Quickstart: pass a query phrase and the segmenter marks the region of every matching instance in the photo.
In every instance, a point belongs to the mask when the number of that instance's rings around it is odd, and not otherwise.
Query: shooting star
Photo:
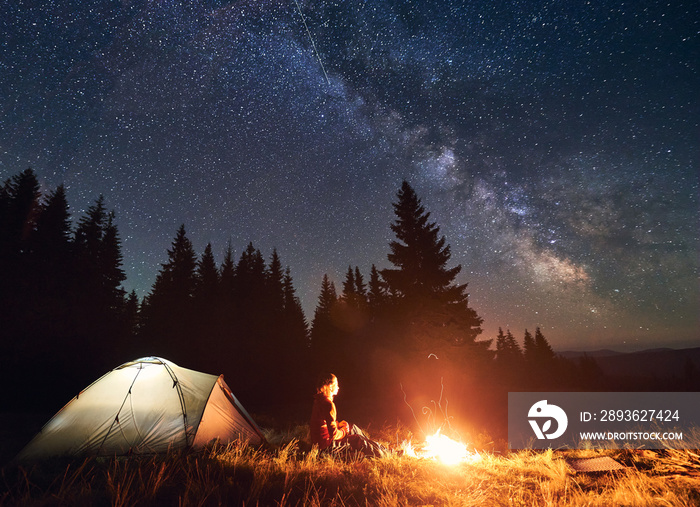
[[[330,81],[327,73],[321,59],[307,24],[305,17],[302,12],[299,4],[298,0],[294,0],[296,5],[299,13],[301,17],[307,33],[315,53],[328,84],[330,85]]]

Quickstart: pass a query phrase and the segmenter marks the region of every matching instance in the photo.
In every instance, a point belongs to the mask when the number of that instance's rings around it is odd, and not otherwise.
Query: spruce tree
[[[534,340],[537,361],[543,366],[550,364],[554,361],[555,354],[551,346],[542,333],[540,328],[538,326],[536,329]]]
[[[108,213],[105,208],[104,197],[100,196],[79,221],[75,233],[75,247],[80,296],[83,302],[87,303],[88,307],[97,305],[107,309],[115,309],[120,308],[124,295],[120,285],[126,278],[122,267],[123,259],[120,247],[120,241],[117,228],[114,222],[114,216],[113,212]]]
[[[197,257],[192,243],[187,236],[184,223],[179,228],[168,252],[168,261],[163,264],[161,269],[156,278],[151,296],[153,300],[161,298],[172,305],[182,307],[190,304],[195,292],[197,281],[196,275]]]
[[[356,293],[356,289],[354,272],[351,266],[349,266],[346,275],[345,279],[343,283],[343,288],[342,297],[347,301],[353,300]]]
[[[33,301],[37,331],[46,337],[52,346],[44,350],[53,350],[70,337],[74,329],[71,302],[75,300],[72,294],[77,273],[73,261],[73,248],[70,215],[64,187],[60,186],[47,196],[37,221],[35,233],[32,240],[32,249],[31,271],[34,296]]]
[[[35,173],[32,169],[28,169],[12,177],[4,182],[0,196],[0,241],[0,264],[6,263],[8,259],[6,255],[16,256],[25,252],[29,241],[35,229],[36,221],[41,211],[40,200],[41,196],[39,183]]]
[[[515,361],[520,362],[523,357],[523,353],[512,332],[508,329],[506,333],[506,337],[505,341],[506,345],[506,350],[508,350],[509,354]]]
[[[227,351],[228,355],[233,356],[236,352],[233,336],[238,320],[239,308],[236,301],[236,290],[235,286],[236,282],[235,274],[236,266],[234,259],[231,241],[230,240],[224,253],[224,257],[219,269],[219,278],[220,292],[217,314],[217,323],[216,338],[220,345]]]
[[[0,324],[6,332],[16,328],[17,320],[30,309],[25,305],[31,304],[36,289],[27,281],[31,279],[30,248],[32,236],[35,231],[36,222],[41,209],[39,184],[35,174],[30,168],[5,181],[0,192]]]
[[[569,364],[566,360],[557,361],[553,350],[539,328],[536,328],[535,337],[526,329],[525,333],[523,351],[526,366],[528,370],[528,376],[527,380],[534,386],[541,387],[548,385],[554,380],[560,383],[566,381],[566,377],[572,374],[573,362]]]
[[[307,355],[309,347],[308,327],[300,301],[296,294],[290,268],[286,267],[283,283],[284,289],[284,315],[285,328],[292,337],[294,348],[299,350],[302,356]]]
[[[31,358],[33,364],[54,359],[51,355],[55,346],[50,338],[45,335],[41,326],[35,327],[35,317],[37,313],[37,297],[36,274],[33,269],[30,246],[40,208],[40,193],[38,180],[32,169],[28,169],[6,180],[0,189],[0,346],[2,350],[0,357],[0,380],[6,380],[6,384],[13,385],[24,371],[27,359]]]
[[[536,361],[536,347],[534,339],[529,331],[526,328],[525,331],[523,345],[523,353],[525,361],[529,364],[534,364]]]
[[[279,255],[276,249],[273,249],[272,256],[265,272],[266,293],[266,306],[270,316],[274,318],[278,318],[283,314],[285,303],[285,296],[284,279],[285,275]]]
[[[385,304],[387,298],[385,286],[375,265],[373,264],[371,268],[367,295],[368,303],[371,315],[375,316]]]
[[[255,352],[256,356],[252,359],[256,364],[258,374],[262,373],[259,383],[261,390],[265,390],[270,399],[279,402],[290,395],[289,386],[292,380],[292,371],[295,356],[298,352],[296,340],[300,337],[291,335],[291,329],[287,327],[285,308],[285,275],[281,260],[277,250],[273,249],[269,264],[264,271],[264,292],[261,306],[257,309],[261,316],[260,325],[260,348]],[[277,372],[274,376],[263,373],[267,370]]]
[[[235,269],[235,297],[242,310],[242,317],[250,323],[256,320],[261,308],[264,304],[266,288],[266,268],[264,260],[260,250],[255,248],[251,242],[246,249],[241,255]]]
[[[219,289],[219,273],[217,269],[212,249],[211,243],[207,243],[204,251],[197,264],[196,273],[195,298],[199,300],[199,304],[207,307],[212,307],[218,295]]]
[[[334,352],[338,345],[337,340],[337,330],[333,324],[332,319],[332,313],[337,302],[338,298],[334,284],[330,280],[327,274],[324,274],[317,305],[315,309],[311,330],[311,350],[313,366],[316,370],[320,370],[329,366],[329,362],[332,360]]]
[[[397,202],[393,203],[396,220],[390,225],[397,238],[391,242],[388,259],[395,267],[382,270],[381,274],[386,282],[390,294],[398,308],[402,319],[411,323],[414,330],[413,335],[422,341],[426,335],[429,342],[445,342],[455,345],[476,344],[485,352],[491,341],[475,342],[476,337],[482,332],[480,327],[482,320],[469,305],[466,284],[460,285],[454,281],[461,268],[461,264],[451,268],[446,267],[451,257],[450,248],[436,223],[430,221],[430,213],[426,211],[412,187],[405,180],[397,195]]]
[[[233,257],[233,248],[229,240],[222,263],[219,270],[220,290],[220,298],[218,306],[218,328],[216,333],[219,341],[223,344],[225,343],[230,355],[235,353],[234,345],[231,341],[231,332],[236,326],[238,319],[239,309],[236,299],[236,280],[235,276],[236,264]]]
[[[496,361],[503,362],[506,357],[506,337],[501,327],[499,327],[498,332],[496,339]]]
[[[194,352],[195,342],[192,336],[194,326],[192,306],[196,284],[196,274],[197,258],[192,243],[187,237],[184,223],[179,228],[169,250],[167,262],[163,264],[156,278],[151,293],[147,296],[144,311],[145,322],[143,331],[154,355],[161,355],[176,362],[187,364],[189,358]]]
[[[60,266],[65,270],[70,255],[72,234],[69,207],[67,200],[64,186],[60,185],[46,197],[37,221],[32,250],[36,253],[38,263],[50,267],[52,271]],[[61,274],[53,272],[54,276]]]
[[[107,216],[107,220],[103,232],[101,246],[100,268],[102,281],[101,282],[107,302],[108,308],[118,312],[122,310],[126,295],[124,290],[120,284],[127,279],[123,267],[123,256],[121,250],[121,241],[117,227],[115,223],[115,215],[112,210]]]
[[[358,296],[361,301],[366,302],[367,298],[367,287],[364,281],[364,278],[361,273],[359,267],[355,266],[355,273],[354,277],[355,283],[355,292]]]
[[[197,264],[196,273],[196,281],[193,300],[193,304],[195,328],[201,342],[197,356],[192,358],[198,362],[200,368],[212,368],[216,366],[212,361],[212,347],[217,347],[216,338],[219,327],[219,319],[220,289],[219,274],[213,254],[211,243],[208,243]]]
[[[101,268],[102,242],[104,231],[107,221],[107,213],[104,203],[104,196],[101,195],[88,209],[85,215],[80,218],[77,225],[74,242],[75,250],[74,264],[73,269],[76,274],[75,281],[75,307],[78,313],[76,318],[79,328],[79,334],[85,336],[96,331],[95,327],[101,316],[99,309],[107,305],[107,297],[102,290]]]
[[[235,262],[233,258],[233,249],[230,241],[229,241],[219,272],[222,296],[225,300],[233,297],[235,281]]]
[[[238,382],[247,382],[257,386],[258,391],[268,396],[272,394],[275,379],[269,375],[268,368],[274,368],[268,357],[274,353],[271,331],[272,324],[267,305],[268,299],[266,268],[265,261],[260,251],[250,243],[241,255],[235,269],[234,300],[238,309],[236,323],[232,335],[240,362],[235,374]]]
[[[339,364],[336,368],[346,376],[351,385],[359,386],[359,382],[366,374],[365,369],[369,348],[372,344],[370,338],[371,330],[367,327],[371,319],[365,294],[366,290],[363,279],[358,267],[353,268],[349,265],[343,285],[343,294],[331,312],[332,322],[335,328],[334,337],[334,353]]]
[[[75,235],[75,242],[80,255],[85,258],[79,260],[82,262],[87,261],[96,261],[100,255],[100,245],[107,222],[108,216],[106,209],[104,196],[100,195],[93,205],[90,205],[85,215],[79,219]]]
[[[122,316],[125,333],[124,334],[125,338],[121,345],[121,356],[128,358],[142,357],[149,352],[142,349],[139,339],[140,337],[140,311],[141,307],[140,302],[135,290],[132,290],[126,298]]]
[[[500,371],[503,375],[503,380],[513,381],[521,371],[522,363],[522,352],[517,342],[509,329],[505,334],[500,326],[496,340],[496,361]]]
[[[310,377],[309,372],[310,356],[308,328],[302,307],[294,287],[290,268],[286,267],[283,280],[284,302],[284,311],[277,331],[283,341],[283,350],[279,351],[283,359],[281,368],[282,386],[280,392],[286,400],[293,400],[299,402],[307,399],[307,393],[311,391]]]
[[[124,318],[128,334],[131,339],[133,347],[130,347],[130,352],[136,348],[136,342],[139,332],[139,320],[140,302],[135,290],[132,290],[127,297],[124,309]]]
[[[362,275],[358,267],[353,268],[349,265],[343,285],[342,299],[348,314],[344,317],[356,322],[348,322],[350,327],[358,327],[364,323],[360,321],[366,320],[366,313],[368,312],[367,291]]]
[[[396,240],[391,241],[388,259],[397,268],[385,269],[381,272],[393,295],[408,300],[417,300],[432,296],[436,297],[445,293],[442,299],[455,298],[465,297],[463,293],[463,286],[453,286],[454,279],[461,269],[460,265],[449,269],[445,266],[451,257],[450,248],[446,243],[445,236],[439,237],[439,227],[434,223],[429,222],[430,213],[426,211],[412,187],[405,180],[397,195],[398,201],[393,204],[396,220],[390,227],[396,236]]]
[[[118,230],[114,222],[114,213],[106,210],[103,196],[100,196],[88,209],[85,216],[80,218],[75,234],[75,245],[78,274],[80,285],[82,300],[90,306],[99,305],[104,309],[113,311],[120,310],[123,303],[124,294],[121,284],[126,278],[125,274],[122,268],[123,261]]]

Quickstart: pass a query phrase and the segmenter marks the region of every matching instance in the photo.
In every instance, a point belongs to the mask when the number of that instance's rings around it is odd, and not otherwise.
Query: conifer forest
[[[187,368],[223,375],[245,406],[257,413],[303,420],[308,411],[315,378],[322,370],[337,373],[345,401],[376,418],[418,417],[412,407],[433,406],[428,416],[449,416],[446,405],[477,425],[491,425],[493,416],[505,410],[503,399],[508,390],[559,388],[602,389],[604,380],[593,359],[568,360],[557,356],[541,331],[500,329],[497,336],[482,336],[482,319],[470,304],[466,285],[455,282],[462,266],[452,259],[450,246],[409,183],[404,182],[394,197],[393,240],[386,246],[390,268],[364,270],[349,261],[346,276],[339,284],[323,276],[314,315],[305,315],[294,288],[293,267],[286,265],[277,251],[262,252],[253,245],[229,245],[218,262],[210,244],[201,252],[195,252],[184,224],[178,228],[150,292],[141,298],[126,291],[117,216],[109,209],[109,196],[99,196],[82,216],[71,216],[63,186],[42,193],[35,173],[29,168],[4,181],[0,190],[0,323],[2,346],[0,370],[5,385],[14,385],[8,402],[19,410],[39,403],[55,410],[99,376],[126,361],[149,355],[161,356]],[[486,408],[475,412],[474,403]]]

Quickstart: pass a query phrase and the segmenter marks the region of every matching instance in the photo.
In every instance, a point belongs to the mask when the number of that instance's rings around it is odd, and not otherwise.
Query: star
[[[390,2],[379,0],[332,2],[237,2],[197,0],[186,3],[133,3],[41,9],[21,3],[3,8],[0,85],[0,176],[4,180],[31,165],[47,190],[65,183],[75,221],[101,193],[115,214],[122,240],[127,289],[147,295],[179,225],[184,223],[199,254],[210,241],[219,263],[229,242],[239,254],[251,242],[268,256],[274,247],[291,269],[308,318],[312,315],[324,273],[339,284],[348,265],[386,268],[393,198],[403,179],[410,180],[452,248],[453,261],[463,265],[460,283],[469,283],[470,302],[484,319],[485,339],[507,324],[516,332],[540,325],[555,348],[588,348],[611,343],[688,345],[681,337],[697,336],[700,293],[698,286],[698,153],[697,136],[698,82],[697,5],[683,1],[661,4],[514,2]]]

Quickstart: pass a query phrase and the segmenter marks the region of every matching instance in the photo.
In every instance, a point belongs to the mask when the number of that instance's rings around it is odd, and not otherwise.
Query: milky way
[[[3,180],[32,166],[46,191],[64,182],[75,219],[102,193],[115,213],[122,240],[127,289],[147,294],[179,225],[183,223],[199,254],[210,241],[220,263],[229,240],[238,255],[250,241],[269,259],[274,247],[291,270],[307,314],[311,318],[324,272],[340,285],[348,265],[386,267],[394,198],[403,178],[412,184],[451,245],[453,264],[462,264],[461,283],[469,282],[470,303],[485,320],[483,338],[493,338],[499,326],[518,335],[539,326],[556,349],[635,348],[696,345],[700,342],[699,229],[698,201],[700,10],[696,2],[528,1],[291,1],[89,2],[73,0],[42,6],[29,2],[5,2],[0,9],[0,176]]]

